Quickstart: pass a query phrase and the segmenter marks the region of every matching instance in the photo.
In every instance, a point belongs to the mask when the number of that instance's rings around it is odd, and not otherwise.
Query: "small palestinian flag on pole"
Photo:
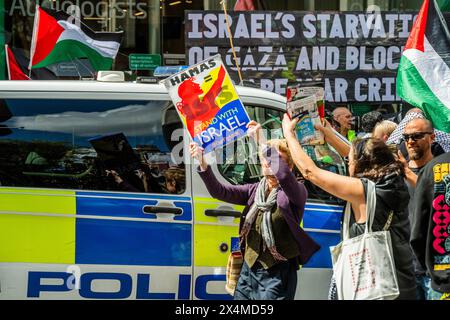
[[[75,18],[62,11],[55,11],[50,9],[37,6],[35,15],[34,26],[30,55],[30,65],[28,69],[44,67],[56,63],[64,61],[70,61],[79,58],[88,58],[94,69],[99,70],[109,70],[118,52],[123,33],[121,32],[94,32],[85,25]]]
[[[450,132],[450,35],[448,27],[438,6],[435,0],[425,0],[414,24],[402,56],[397,75],[397,93],[402,99],[411,104],[422,109],[427,118],[433,122],[434,126],[438,129],[446,132]]]
[[[8,75],[8,79],[11,80],[30,80],[30,78],[24,73],[22,69],[17,62],[15,57],[8,45],[5,45],[6,61]]]
[[[29,65],[28,53],[27,53],[22,49],[11,47],[5,44],[6,58],[6,62],[9,80],[57,80],[58,78],[52,71],[47,68],[43,68],[33,69],[30,76],[26,74],[30,73],[28,69]]]

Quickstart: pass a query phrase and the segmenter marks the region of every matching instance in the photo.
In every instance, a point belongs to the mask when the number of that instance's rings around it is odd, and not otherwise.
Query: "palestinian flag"
[[[6,58],[6,62],[9,80],[57,80],[58,78],[52,71],[47,68],[40,68],[31,70],[31,77],[28,76],[30,73],[28,69],[29,64],[28,53],[22,49],[11,47],[5,44]]]
[[[87,58],[95,70],[107,70],[111,69],[113,61],[118,52],[123,33],[121,32],[112,33],[108,32],[94,32],[85,25],[75,18],[62,11],[55,11],[50,9],[37,6],[36,10],[30,56],[30,64],[29,68],[39,68],[63,61],[70,61],[79,58]]]
[[[9,47],[8,45],[5,45],[6,58],[6,62],[8,75],[8,79],[11,80],[29,80],[31,79],[27,76],[18,63],[12,51]]]
[[[425,0],[414,24],[402,56],[397,75],[397,93],[402,99],[411,104],[422,109],[427,118],[431,120],[436,128],[446,132],[450,132],[450,34],[447,25],[439,8],[435,0]]]

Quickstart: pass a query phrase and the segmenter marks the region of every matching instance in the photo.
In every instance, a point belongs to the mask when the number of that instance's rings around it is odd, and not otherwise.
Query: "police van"
[[[185,135],[173,136],[183,126],[165,88],[157,84],[100,82],[96,81],[1,81],[0,91],[0,299],[233,299],[225,290],[225,269],[230,251],[238,245],[238,222],[243,208],[212,199],[190,161],[174,161],[173,154],[187,155]],[[296,299],[326,299],[331,275],[331,262],[329,246],[339,243],[340,221],[343,209],[343,203],[305,181],[309,194],[302,226],[322,247],[300,271]],[[237,91],[250,116],[273,134],[272,138],[282,134],[281,121],[286,102],[284,97],[263,90],[237,86]],[[246,141],[237,141],[234,153],[222,162],[211,165],[215,174],[223,183],[240,184],[255,182],[261,177],[259,167],[243,161],[249,157]]]

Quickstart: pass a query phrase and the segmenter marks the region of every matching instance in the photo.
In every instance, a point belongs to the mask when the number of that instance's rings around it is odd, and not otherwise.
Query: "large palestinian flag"
[[[78,21],[80,23],[71,23],[75,18],[62,11],[55,11],[50,9],[37,6],[36,11],[30,56],[30,64],[29,68],[39,68],[63,61],[70,61],[79,58],[88,58],[92,66],[97,70],[106,70],[111,69],[112,63],[118,52],[123,33],[121,32],[112,33],[108,32],[94,32],[85,25]]]
[[[446,132],[450,132],[450,34],[446,23],[440,10],[437,5],[435,0],[425,0],[423,4],[405,47],[401,60],[397,76],[397,92],[400,97],[407,102],[422,109],[427,118],[431,120],[436,128]]]

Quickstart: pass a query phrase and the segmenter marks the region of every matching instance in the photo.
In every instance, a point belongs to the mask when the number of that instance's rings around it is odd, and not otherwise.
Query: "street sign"
[[[156,67],[161,66],[161,55],[157,54],[130,54],[129,57],[129,66],[130,70],[154,70]]]

